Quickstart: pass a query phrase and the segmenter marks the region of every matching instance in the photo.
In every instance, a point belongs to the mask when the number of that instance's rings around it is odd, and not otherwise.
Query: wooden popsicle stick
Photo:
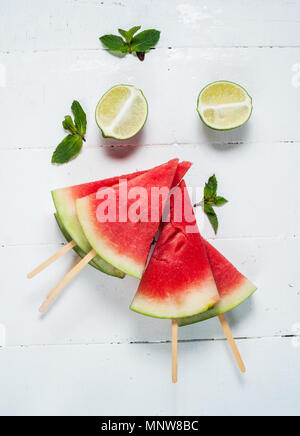
[[[71,267],[72,268],[69,268],[68,272],[69,272],[80,262],[82,258],[80,257],[78,257]],[[46,301],[49,297],[52,291],[51,291],[46,295],[46,299],[45,299]]]
[[[78,256],[76,260],[67,272],[67,273],[71,272],[74,267],[82,260],[82,258]],[[52,290],[46,295],[46,299],[49,299],[47,298],[51,297]]]
[[[91,251],[66,273],[65,275],[50,292],[40,307],[39,310],[41,313],[45,311],[51,303],[57,296],[66,285],[85,267],[87,263],[88,263],[96,256],[96,252],[92,249]]]
[[[46,260],[37,267],[34,270],[27,274],[27,278],[31,279],[46,268],[51,264],[62,256],[70,250],[75,246],[76,246],[76,244],[73,240],[59,249],[59,250]]]
[[[246,373],[246,369],[243,361],[238,349],[227,320],[224,314],[218,316],[220,322],[228,341],[236,361],[239,368],[242,373]]]
[[[177,319],[172,319],[172,382],[175,383],[177,382],[178,364],[178,324]]]

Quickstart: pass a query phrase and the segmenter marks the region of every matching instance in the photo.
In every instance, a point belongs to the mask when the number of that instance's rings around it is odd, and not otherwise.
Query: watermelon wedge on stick
[[[64,236],[68,233],[68,239],[69,243],[46,260],[27,275],[28,278],[32,278],[62,256],[68,251],[77,246],[82,252],[88,253],[91,249],[90,245],[85,237],[78,220],[76,213],[76,199],[87,195],[98,190],[99,188],[109,186],[118,183],[119,177],[114,177],[106,179],[58,189],[52,191],[51,193],[56,209],[55,218]],[[104,260],[96,256],[90,264],[101,271],[117,277],[123,278],[124,274],[116,269],[111,268]],[[132,178],[143,172],[137,172],[132,174],[121,176],[124,178]]]
[[[205,312],[192,317],[183,318],[178,320],[178,325],[183,326],[203,321],[222,314],[238,306],[253,294],[257,288],[243,275],[215,248],[208,242],[203,239],[206,250],[212,271],[220,297],[220,301],[212,308]]]
[[[56,216],[59,220],[61,231],[64,227],[64,233],[69,234],[69,240],[73,240],[81,251],[87,253],[91,250],[91,246],[85,236],[77,217],[76,208],[76,200],[96,192],[101,188],[110,187],[119,183],[120,179],[129,181],[140,175],[144,174],[149,170],[146,170],[97,181],[54,190],[51,192],[57,212]],[[190,167],[192,163],[185,161],[179,163],[174,177],[173,184],[178,184]],[[90,264],[101,271],[111,273],[111,266],[107,266],[105,261],[96,256]],[[123,278],[125,274],[120,271],[114,271],[116,276]]]
[[[246,369],[243,361],[238,349],[226,318],[224,314],[227,311],[239,305],[254,293],[257,288],[245,277],[223,256],[210,244],[202,238],[208,257],[212,271],[218,290],[220,297],[220,301],[212,308],[202,313],[195,316],[177,319],[179,327],[180,326],[188,325],[196,322],[203,321],[212,317],[217,316],[226,336],[237,364],[241,372],[245,373]]]
[[[61,230],[69,243],[37,267],[26,276],[32,278],[59,258],[72,248],[76,251],[76,246],[83,253],[87,253],[92,249],[84,234],[79,223],[76,212],[76,199],[83,197],[98,191],[98,189],[118,184],[120,178],[129,180],[139,175],[144,174],[147,170],[93,182],[86,183],[69,187],[57,189],[52,191],[52,195],[56,209],[56,219]],[[96,256],[89,264],[102,271],[121,278],[124,277],[124,273],[105,265],[105,261]],[[173,182],[177,184],[184,176],[190,167],[192,163],[185,161],[179,163]]]
[[[177,383],[178,359],[178,322],[176,318],[188,316],[192,313],[200,313],[208,309],[218,301],[219,297],[203,242],[198,230],[192,207],[184,181],[182,181],[171,196],[170,221],[164,223],[158,241],[130,308],[134,311],[148,316],[172,319],[171,329],[172,347],[172,382]]]
[[[127,182],[127,187],[123,184],[104,189],[76,201],[77,213],[79,221],[87,239],[97,254],[117,268],[124,272],[141,279],[145,266],[152,241],[158,229],[164,207],[178,167],[178,159],[174,159],[164,164],[158,166]],[[110,198],[114,214],[112,218],[105,216],[107,198]],[[153,190],[158,190],[163,189],[166,195],[157,196],[156,206],[153,206],[152,197]]]
[[[216,304],[219,300],[219,296],[202,239],[198,231],[192,207],[184,181],[182,181],[171,197],[170,222],[164,223],[157,243],[147,268],[143,276],[136,294],[130,307],[134,311],[149,316],[161,318],[182,318],[204,312]],[[178,210],[181,215],[178,220],[175,218]],[[186,217],[190,217],[189,222]]]
[[[161,305],[169,299],[173,299],[181,305],[187,292],[183,292],[179,285],[181,278],[188,270],[190,264],[177,266],[178,258],[178,254],[184,245],[179,239],[176,244],[176,239],[180,233],[169,230],[172,224],[176,228],[181,227],[174,219],[174,208],[171,208],[171,212],[170,223],[165,224],[152,257],[146,270],[136,295],[131,305],[131,309],[145,314],[157,316],[157,305],[162,315]],[[177,382],[177,325],[184,325],[185,320],[196,319],[212,311],[220,303],[216,303],[212,308],[206,311],[199,312],[197,316],[187,317],[177,316],[177,319],[172,318],[172,381]],[[245,366],[235,342],[227,321],[224,315],[220,314],[219,320],[225,333],[237,363],[242,373],[246,371]],[[215,272],[219,271],[220,275],[216,274],[217,278],[221,277],[222,268],[218,269],[218,263],[219,259],[215,258],[216,262],[212,262],[208,254],[212,252],[211,247],[200,235],[195,228],[194,230],[202,243],[207,256],[210,266],[214,266]],[[183,217],[190,216],[194,216],[191,204],[188,198],[182,203]],[[185,183],[181,182],[180,187],[182,191],[182,198],[184,198]],[[188,233],[181,228],[181,231],[186,239],[191,238]],[[186,289],[190,284],[190,278],[186,276]],[[175,312],[169,313],[167,309],[164,315],[172,316]],[[190,252],[194,251],[195,241],[190,247]],[[178,280],[172,283],[173,277]],[[178,284],[180,292],[178,294]],[[193,277],[194,272],[190,275]],[[213,274],[213,268],[211,270]]]

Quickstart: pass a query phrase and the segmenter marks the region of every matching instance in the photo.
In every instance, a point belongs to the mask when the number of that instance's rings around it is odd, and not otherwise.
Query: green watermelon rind
[[[76,207],[74,210],[74,205],[72,200],[70,200],[69,194],[67,188],[57,189],[58,190],[51,191],[51,193],[56,210],[61,222],[68,233],[72,239],[76,242],[77,246],[81,248],[86,253],[91,250],[91,246],[86,239],[82,230],[78,219],[76,215]]]
[[[195,316],[183,318],[178,318],[178,325],[181,327],[204,321],[214,317],[218,316],[227,312],[233,309],[241,304],[249,298],[257,289],[257,287],[245,278],[242,285],[238,285],[231,293],[228,297],[223,297],[222,300],[213,307],[205,312],[199,314]]]
[[[87,254],[92,248],[85,236],[76,214],[76,209],[74,203],[70,200],[67,189],[58,189],[51,192],[54,204],[59,218],[65,230],[70,237],[83,252]],[[124,279],[125,274],[99,256],[96,256],[93,260],[93,264],[97,265],[97,269],[109,275]]]
[[[141,278],[144,270],[144,266],[138,264],[128,257],[114,251],[111,246],[105,243],[104,238],[99,237],[99,235],[95,232],[93,227],[90,223],[89,214],[89,197],[84,197],[76,201],[77,214],[79,221],[82,225],[83,230],[86,238],[90,241],[91,245],[97,253],[102,258],[107,262],[113,265],[124,273],[130,275],[139,279]]]
[[[202,307],[200,312],[198,307],[197,312],[189,313],[183,313],[179,316],[174,316],[175,313],[174,309],[171,309],[171,314],[166,316],[166,312],[170,310],[169,303],[167,302],[162,307],[162,304],[159,308],[160,312],[155,313],[155,309],[150,310],[146,311],[138,307],[145,307],[146,305],[151,306],[149,302],[145,304],[145,299],[141,297],[141,302],[139,304],[135,296],[134,302],[131,304],[130,309],[135,312],[140,314],[154,318],[165,319],[173,319],[175,318],[179,320],[198,315],[199,313],[206,312],[216,304],[216,302],[213,298],[210,303],[209,303]],[[154,304],[152,307],[154,308]]]
[[[65,238],[67,242],[70,242],[72,239],[64,227],[57,213],[54,213],[54,216],[58,225],[59,229],[60,227],[61,232]],[[78,256],[82,258],[84,258],[85,257],[87,253],[84,252],[80,247],[76,245],[76,246],[73,247],[73,249]],[[88,263],[92,266],[97,269],[101,271],[97,264],[92,260]]]

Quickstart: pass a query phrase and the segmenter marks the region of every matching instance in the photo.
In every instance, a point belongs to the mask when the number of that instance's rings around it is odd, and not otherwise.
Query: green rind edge
[[[257,289],[258,288],[253,285],[250,291],[240,300],[235,304],[235,303],[223,308],[222,310],[218,310],[218,304],[214,307],[207,311],[197,315],[191,317],[181,318],[178,319],[178,325],[181,327],[204,321],[214,317],[225,313],[237,307],[245,301],[252,295],[253,295]]]
[[[174,316],[158,316],[150,313],[144,312],[141,311],[134,308],[132,304],[130,307],[130,311],[131,310],[142,315],[148,316],[153,318],[164,319],[174,319]],[[209,304],[200,312],[199,312],[192,314],[188,315],[188,318],[189,317],[193,317],[206,312],[209,309],[214,306],[215,303],[211,303],[213,304]],[[181,320],[182,319],[186,319],[187,317],[187,316],[182,315],[184,316],[175,319]]]
[[[65,230],[70,237],[76,242],[77,246],[83,253],[87,254],[91,248],[88,240],[86,241],[88,245],[87,250],[83,250],[82,245],[82,241],[77,236],[76,231],[71,234],[66,227],[64,217],[59,203],[60,203],[56,197],[56,192],[54,189],[51,193],[56,210],[58,216]],[[125,273],[119,270],[99,256],[98,256],[93,259],[93,264],[97,265],[97,269],[102,272],[108,275],[120,278],[125,278]],[[79,221],[77,222],[80,227],[81,231],[82,231]],[[84,231],[83,233],[85,238]]]
[[[59,217],[57,213],[54,213],[54,216],[58,225],[59,229],[60,227],[61,232],[65,238],[67,242],[70,242],[72,239],[64,227],[62,222]],[[77,244],[73,249],[76,253],[76,254],[82,258],[84,258],[85,257],[87,253],[85,253]],[[89,263],[92,266],[100,271],[102,271],[92,259]]]
[[[76,203],[77,215],[83,231],[87,240],[88,240],[93,249],[95,250],[97,254],[109,264],[121,271],[125,274],[127,274],[136,278],[141,279],[143,273],[141,271],[141,274],[137,274],[133,271],[129,269],[118,261],[119,259],[117,254],[109,259],[106,255],[105,250],[99,250],[99,248],[94,242],[90,236],[91,235],[87,235],[86,229],[82,223],[85,219],[85,211],[82,207],[80,203],[80,198]],[[115,264],[119,264],[116,267]]]

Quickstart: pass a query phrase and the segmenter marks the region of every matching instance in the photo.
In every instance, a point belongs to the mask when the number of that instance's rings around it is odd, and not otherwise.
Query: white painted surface
[[[299,173],[300,46],[299,1],[204,1],[144,0],[134,1],[58,0],[46,1],[2,0],[0,6],[0,112],[1,128],[0,151],[1,227],[0,346],[0,381],[0,415],[33,414],[171,414],[185,415],[242,414],[299,414],[300,348],[300,286],[299,263],[300,238]],[[54,221],[50,189],[150,167],[175,156],[195,163],[186,178],[187,185],[200,186],[214,171],[218,178],[221,192],[231,202],[219,211],[220,229],[216,240],[206,220],[202,232],[244,273],[257,284],[259,290],[250,300],[227,315],[249,371],[244,377],[239,375],[225,341],[212,341],[224,336],[216,320],[180,329],[179,338],[185,341],[179,345],[179,384],[172,387],[170,377],[170,322],[140,316],[127,310],[139,282],[131,277],[120,280],[108,277],[88,267],[66,289],[46,316],[40,319],[37,310],[42,299],[76,257],[70,253],[30,282],[24,277],[30,269],[57,249],[63,241]],[[93,120],[95,104],[106,89],[119,82],[132,83],[142,88],[149,102],[149,118],[143,132],[126,146],[117,147],[116,142],[102,138]],[[245,86],[254,99],[254,113],[246,127],[225,133],[212,132],[202,125],[195,110],[196,99],[201,87],[211,81],[223,78],[236,81]],[[97,39],[101,34],[138,24],[163,30],[160,44],[141,64],[135,57],[117,58],[103,50]],[[59,125],[74,98],[80,99],[88,115],[88,141],[79,157],[64,167],[50,166],[51,154],[64,133]]]

